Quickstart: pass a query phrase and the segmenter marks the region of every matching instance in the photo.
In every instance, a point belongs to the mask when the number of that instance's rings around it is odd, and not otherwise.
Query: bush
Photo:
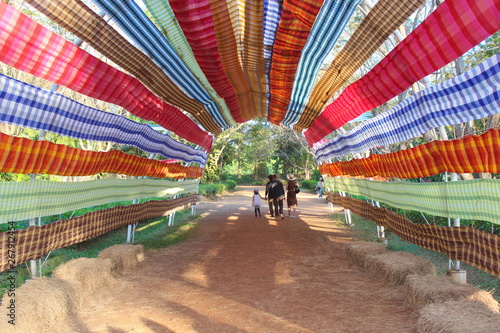
[[[314,189],[317,183],[317,180],[310,179],[312,180],[307,180],[300,182],[300,186],[306,189]]]
[[[202,184],[199,185],[199,194],[206,195],[214,195],[223,193],[226,190],[234,189],[237,185],[235,181],[229,180],[220,183]]]
[[[265,185],[268,181],[267,179],[265,180],[256,180],[252,182],[252,185],[261,186]]]
[[[230,190],[235,188],[237,184],[236,181],[232,180],[226,180],[228,181],[224,181],[221,183],[225,185],[227,189],[231,189]]]
[[[250,175],[243,175],[239,178],[235,175],[227,174],[225,174],[221,176],[221,180],[222,182],[229,181],[233,181],[237,184],[252,184],[252,183],[255,179]]]

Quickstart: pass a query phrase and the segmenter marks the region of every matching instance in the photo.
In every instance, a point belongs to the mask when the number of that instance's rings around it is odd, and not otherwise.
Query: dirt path
[[[345,230],[335,227],[327,218],[328,208],[326,202],[306,193],[299,193],[299,217],[276,220],[269,216],[267,207],[262,208],[262,218],[255,218],[250,204],[253,187],[238,187],[237,191],[216,202],[203,202],[198,205],[198,211],[203,217],[197,236],[183,243],[147,254],[147,259],[132,271],[128,271],[109,288],[97,293],[77,315],[84,332],[252,332],[413,332],[417,316],[403,307],[403,292],[351,266],[345,257],[344,246],[350,239]]]

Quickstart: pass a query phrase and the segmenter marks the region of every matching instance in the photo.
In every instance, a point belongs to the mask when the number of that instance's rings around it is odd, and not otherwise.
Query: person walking
[[[297,196],[297,192],[298,186],[293,174],[289,174],[287,183],[286,188],[287,192],[286,196],[288,211],[288,217],[290,217],[294,218],[296,213],[296,209],[298,205]],[[290,214],[291,212],[292,210],[292,214]]]
[[[273,175],[268,175],[268,177],[269,181],[266,183],[265,194],[265,200],[268,200],[269,210],[271,217],[274,217],[274,206],[272,197],[269,196],[269,192],[270,184],[272,183],[273,179]]]
[[[254,192],[252,200],[252,205],[254,208],[255,213],[255,217],[259,216],[260,218],[261,216],[260,207],[262,203],[261,199],[263,199],[259,193],[258,189],[254,189]]]
[[[320,178],[315,188],[316,192],[317,190],[318,195],[318,199],[321,199],[322,197],[322,193],[324,185],[323,180],[324,179]]]
[[[284,187],[282,182],[278,180],[278,176],[277,175],[273,175],[273,180],[270,185],[269,192],[269,198],[270,196],[273,200],[274,208],[274,213],[276,218],[281,217],[281,219],[284,219],[283,210],[283,201],[285,198],[285,192]]]

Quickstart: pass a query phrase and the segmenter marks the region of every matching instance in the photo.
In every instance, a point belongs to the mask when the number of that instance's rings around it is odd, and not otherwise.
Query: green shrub
[[[220,183],[200,184],[199,187],[199,194],[206,195],[213,195],[220,194],[227,190],[234,189],[237,185],[235,181],[229,180]]]
[[[300,186],[307,189],[314,189],[317,183],[317,180],[307,180],[299,182]]]
[[[237,184],[237,182],[233,180],[229,180],[221,182],[226,186],[227,189],[231,189],[230,190],[235,188]]]

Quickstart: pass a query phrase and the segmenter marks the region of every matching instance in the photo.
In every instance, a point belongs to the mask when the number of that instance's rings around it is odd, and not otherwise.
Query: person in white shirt
[[[252,200],[252,206],[254,207],[255,211],[255,217],[259,216],[259,217],[261,216],[260,207],[262,203],[262,199],[264,199],[264,198],[260,196],[258,189],[254,189],[254,194]]]

